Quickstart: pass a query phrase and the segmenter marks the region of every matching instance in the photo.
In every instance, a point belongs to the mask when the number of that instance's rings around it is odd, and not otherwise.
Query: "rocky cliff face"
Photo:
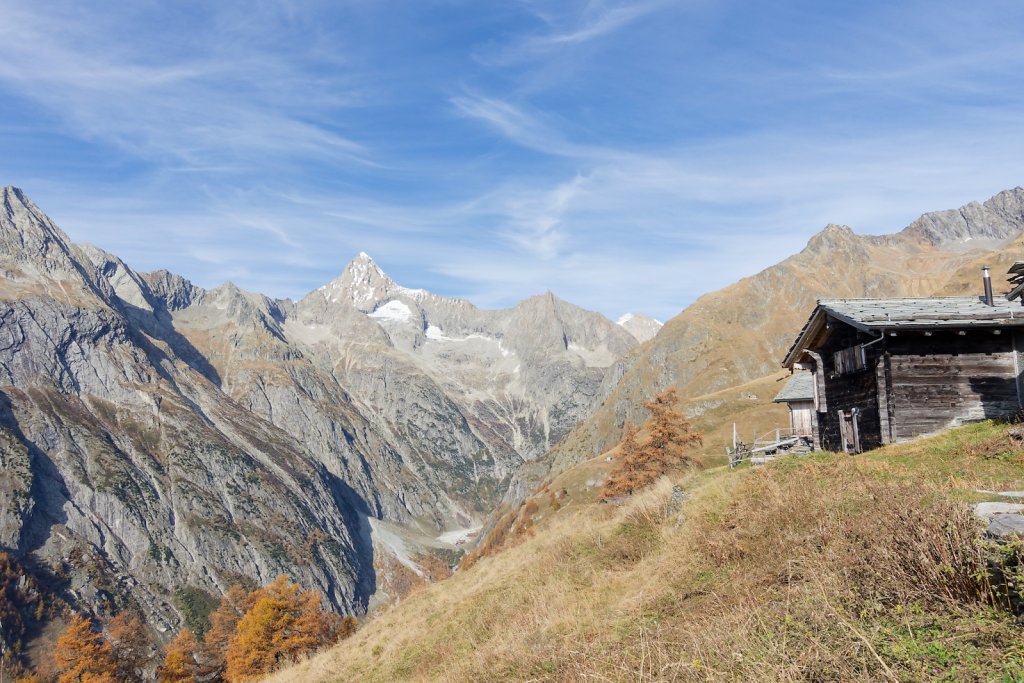
[[[356,612],[365,606],[373,581],[368,545],[354,501],[343,482],[304,452],[289,435],[253,415],[219,389],[215,374],[189,342],[174,331],[161,298],[123,264],[97,250],[75,246],[20,191],[4,189],[0,227],[0,447],[0,543],[66,580],[61,586],[70,602],[103,615],[127,602],[137,604],[161,630],[178,625],[180,616],[174,593],[186,588],[215,594],[242,577],[264,582],[283,572],[320,589],[337,608]]]
[[[272,300],[228,284],[206,291],[169,272],[137,273],[115,256],[88,245],[74,245],[20,190],[5,188],[0,206],[0,545],[64,577],[68,599],[101,615],[121,603],[135,603],[162,629],[179,624],[181,590],[200,590],[216,595],[241,577],[264,583],[281,572],[322,591],[338,609],[361,612],[377,588],[373,559],[379,529],[405,529],[428,538],[477,524],[504,493],[517,468],[546,451],[585,415],[609,366],[637,342],[612,322],[546,294],[504,311],[481,311],[467,302],[399,287],[365,255],[358,256],[336,280],[298,302]]]
[[[694,398],[759,378],[778,370],[782,357],[819,298],[955,295],[981,293],[980,264],[1000,267],[1024,256],[1018,237],[1024,232],[1024,188],[1001,192],[983,203],[973,202],[959,209],[925,214],[897,234],[878,236],[859,236],[846,226],[829,225],[811,239],[800,253],[721,290],[703,296],[664,325],[654,340],[635,349],[611,366],[598,393],[600,406],[553,454],[549,462],[556,468],[603,451],[618,440],[624,418],[643,418],[642,402],[668,385],[677,385],[683,398]]]

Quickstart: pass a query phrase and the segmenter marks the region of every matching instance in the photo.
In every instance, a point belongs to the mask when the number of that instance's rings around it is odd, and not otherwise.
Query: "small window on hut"
[[[835,352],[833,358],[835,375],[842,375],[864,370],[867,368],[866,359],[866,355],[863,346],[858,344],[852,347],[840,350]]]

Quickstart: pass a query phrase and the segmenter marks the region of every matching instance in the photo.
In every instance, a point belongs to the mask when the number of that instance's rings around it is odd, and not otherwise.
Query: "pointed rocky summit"
[[[378,304],[398,294],[419,298],[426,294],[423,290],[412,290],[400,286],[386,274],[368,254],[360,252],[346,267],[340,276],[319,289],[328,302],[333,303],[345,302],[364,312],[373,311]]]

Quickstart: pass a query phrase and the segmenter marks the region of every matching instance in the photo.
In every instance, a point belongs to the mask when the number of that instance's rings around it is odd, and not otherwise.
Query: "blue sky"
[[[140,271],[166,267],[208,287],[227,280],[268,295],[298,297],[335,277],[358,251],[368,251],[400,284],[468,298],[483,307],[499,307],[549,289],[564,298],[612,317],[638,310],[667,320],[699,295],[757,271],[798,250],[828,222],[843,223],[862,233],[894,232],[925,211],[954,207],[1024,183],[1024,4],[1017,2],[855,2],[606,1],[358,0],[326,2],[0,2],[0,183],[20,186],[74,238],[111,250]]]

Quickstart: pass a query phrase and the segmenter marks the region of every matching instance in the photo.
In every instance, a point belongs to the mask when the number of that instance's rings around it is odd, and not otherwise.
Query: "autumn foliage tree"
[[[260,678],[283,665],[332,644],[354,632],[358,623],[351,616],[341,617],[323,608],[320,593],[306,590],[282,576],[265,587],[249,592],[236,585],[225,593],[218,608],[210,616],[210,627],[201,643],[189,629],[183,629],[165,649],[163,663],[157,676],[162,683],[190,683],[194,681],[239,683]]]
[[[251,598],[244,588],[235,584],[224,594],[218,607],[210,616],[210,626],[205,635],[202,646],[198,648],[196,658],[199,663],[199,677],[204,680],[221,681],[226,667],[226,654],[229,644],[235,633],[238,623],[251,605]]]
[[[322,608],[320,593],[304,589],[280,575],[274,582],[251,595],[251,606],[238,623],[235,633],[227,647],[225,679],[231,683],[240,683],[257,679],[279,667],[336,641],[341,622],[339,616]]]
[[[165,647],[163,663],[158,672],[158,680],[162,683],[190,683],[195,680],[199,670],[195,655],[198,648],[198,643],[193,633],[188,628],[181,629],[174,639]]]
[[[73,615],[68,624],[57,640],[54,655],[54,663],[56,667],[59,683],[118,683],[115,677],[116,665],[113,649],[104,637],[93,629],[90,620],[80,615]]]
[[[37,582],[16,559],[5,552],[0,552],[0,621],[4,625],[0,635],[3,640],[3,664],[8,673],[21,671],[21,660],[31,627],[43,621],[49,609],[43,598],[43,594]]]
[[[649,438],[642,444],[639,440],[639,429],[628,419],[625,425],[616,465],[605,482],[601,494],[605,498],[631,494],[651,484],[673,467],[685,464],[691,461],[686,452],[690,446],[701,443],[702,435],[692,431],[692,426],[686,417],[678,408],[678,396],[675,388],[668,388],[643,405],[651,415],[646,425]]]
[[[110,645],[115,663],[114,679],[120,683],[133,683],[142,679],[151,655],[151,644],[145,624],[135,615],[121,613],[112,619],[107,626],[106,639]]]

